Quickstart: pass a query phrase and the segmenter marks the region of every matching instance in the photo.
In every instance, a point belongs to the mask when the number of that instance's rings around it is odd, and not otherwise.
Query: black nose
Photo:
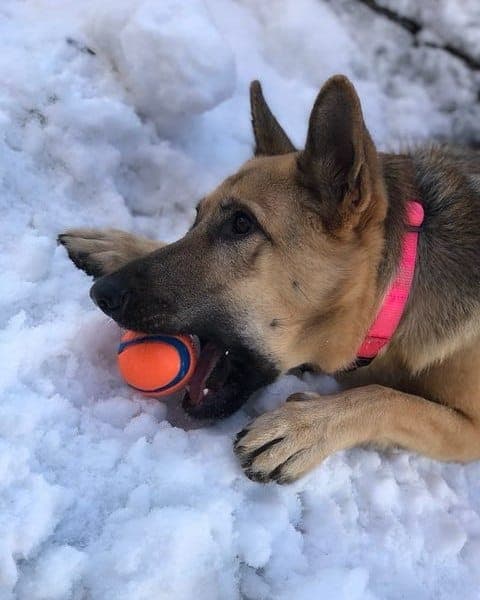
[[[129,290],[118,278],[106,276],[98,280],[92,287],[90,291],[90,295],[93,300],[103,312],[114,318],[119,317],[125,308],[129,297]]]

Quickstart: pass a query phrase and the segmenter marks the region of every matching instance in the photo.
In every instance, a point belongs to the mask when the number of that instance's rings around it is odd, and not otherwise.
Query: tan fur
[[[397,334],[384,353],[368,367],[349,373],[341,373],[351,362],[379,306],[398,259],[392,252],[392,265],[381,266],[392,239],[385,239],[384,225],[388,203],[397,202],[394,191],[387,197],[386,184],[406,198],[416,193],[414,161],[408,156],[378,155],[365,126],[357,96],[348,80],[338,77],[329,81],[320,94],[311,118],[306,150],[299,155],[267,108],[259,87],[252,88],[252,109],[258,154],[202,201],[197,222],[207,224],[217,218],[224,198],[238,198],[255,216],[270,238],[238,249],[237,260],[243,263],[242,277],[230,279],[227,263],[216,265],[217,276],[223,276],[222,296],[238,314],[249,313],[244,325],[283,372],[305,362],[327,373],[337,373],[343,390],[333,395],[296,394],[280,408],[256,418],[238,437],[234,448],[248,476],[259,481],[291,482],[335,451],[366,443],[401,446],[441,460],[466,461],[480,458],[480,310],[474,305],[455,330],[432,334],[432,327],[419,308],[440,303],[435,294],[423,295],[421,285],[414,304],[410,303]],[[154,250],[159,244],[117,231],[72,230],[60,239],[77,265],[86,254],[91,269],[107,274]],[[329,179],[343,157],[333,158],[324,147],[316,148],[316,135],[334,108],[350,119],[355,158],[345,178],[347,187],[339,205],[331,210],[326,198],[320,207],[321,219],[305,207],[315,201],[310,189],[334,189],[337,182]],[[440,193],[448,201],[461,182],[445,168],[445,183]],[[470,157],[457,157],[472,179],[479,170]],[[443,153],[426,158],[443,170]],[[306,180],[299,183],[298,163],[303,163]]]

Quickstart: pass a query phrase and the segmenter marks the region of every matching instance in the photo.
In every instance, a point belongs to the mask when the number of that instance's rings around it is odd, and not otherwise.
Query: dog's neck
[[[424,210],[422,204],[417,199],[411,199],[406,202],[405,229],[403,235],[400,261],[394,279],[390,284],[377,312],[376,316],[357,352],[356,367],[368,365],[391,340],[395,334],[406,307],[412,285],[416,265],[418,242],[418,238],[424,218]]]
[[[376,317],[373,315],[370,327],[358,352],[357,365],[369,364],[383,347],[387,345],[394,336],[405,311],[410,293],[417,261],[417,251],[418,233],[408,233],[409,226],[418,226],[423,222],[424,214],[421,204],[421,194],[416,184],[415,169],[413,161],[410,155],[380,153],[379,156],[388,204],[384,227],[384,245],[383,254],[378,269],[378,300]],[[403,288],[400,292],[404,299],[396,307],[397,314],[394,319],[395,328],[389,320],[389,305],[392,293],[396,293],[399,284]],[[381,341],[373,339],[378,332],[383,332],[386,339]],[[398,279],[408,278],[408,285]]]
[[[329,313],[327,318],[322,314],[318,315],[320,324],[315,335],[309,332],[310,344],[304,349],[310,352],[307,362],[316,365],[322,370],[328,373],[336,373],[350,367],[365,337],[373,323],[387,291],[394,280],[401,261],[402,247],[405,231],[407,201],[419,197],[413,178],[414,169],[410,157],[379,154],[381,186],[377,193],[382,194],[387,204],[386,211],[379,217],[382,228],[381,233],[373,220],[371,226],[367,225],[369,238],[370,255],[368,259],[360,258],[360,253],[353,258],[359,259],[358,268],[359,278],[355,286],[346,278],[342,298],[337,308]],[[302,329],[302,335],[305,340],[305,335]]]
[[[388,206],[385,222],[385,244],[382,258],[378,271],[380,294],[384,293],[393,278],[401,257],[402,241],[405,230],[405,218],[407,202],[414,198],[420,198],[419,191],[415,182],[415,171],[412,159],[409,155],[379,153],[379,157],[387,196]]]
[[[418,227],[423,221],[423,208],[417,200],[419,193],[414,181],[415,172],[411,157],[404,155],[379,154],[380,161],[387,199],[387,213],[384,225],[384,245],[383,252],[378,268],[377,288],[378,292],[375,312],[370,316],[370,325],[357,353],[357,358],[352,368],[368,365],[394,336],[404,312],[412,284],[417,254],[418,233],[412,233],[411,226]]]

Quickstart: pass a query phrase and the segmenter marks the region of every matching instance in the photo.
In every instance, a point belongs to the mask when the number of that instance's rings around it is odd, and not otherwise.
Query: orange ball
[[[145,334],[131,331],[127,331],[122,337],[118,350],[118,364],[121,375],[132,388],[146,395],[157,397],[167,396],[185,387],[193,374],[197,360],[197,351],[191,336],[181,335]]]

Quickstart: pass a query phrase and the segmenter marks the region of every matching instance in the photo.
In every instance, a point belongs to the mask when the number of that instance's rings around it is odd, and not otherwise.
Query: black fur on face
[[[279,372],[272,361],[246,335],[239,316],[234,308],[230,308],[223,292],[228,282],[221,283],[221,270],[215,270],[215,255],[218,251],[211,242],[205,241],[206,236],[192,232],[183,239],[130,263],[114,273],[99,278],[91,289],[91,297],[104,312],[124,328],[146,333],[193,334],[199,337],[202,345],[213,344],[221,357],[206,383],[209,393],[199,402],[186,394],[183,405],[188,413],[198,418],[223,418],[235,412],[255,390],[273,381]]]

